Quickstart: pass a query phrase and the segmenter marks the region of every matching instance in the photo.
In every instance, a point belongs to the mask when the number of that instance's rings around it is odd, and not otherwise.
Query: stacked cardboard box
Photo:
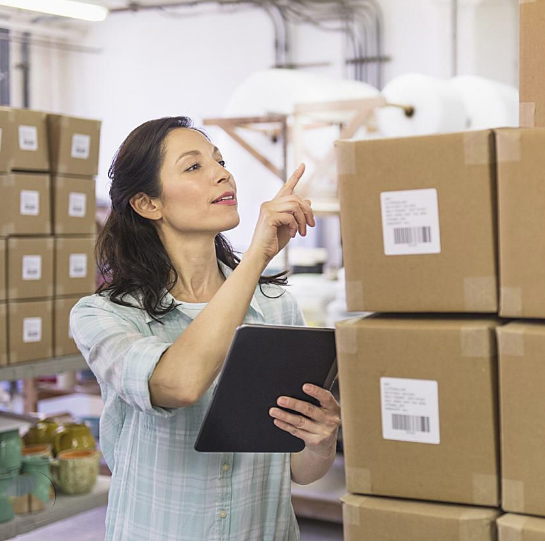
[[[61,356],[78,352],[69,328],[69,312],[80,297],[93,292],[95,288],[94,248],[96,229],[95,217],[96,203],[94,178],[98,172],[99,145],[101,122],[93,120],[50,114],[47,119],[50,144],[50,158],[52,177],[53,215],[53,232],[55,236],[54,321],[54,356]]]
[[[2,198],[0,202],[0,237],[0,241],[0,332],[0,357],[0,364],[12,364],[78,352],[65,323],[68,303],[94,291],[95,275],[93,253],[95,230],[95,176],[97,172],[100,122],[73,118],[29,110],[0,108],[0,182],[2,186]],[[62,335],[56,328],[54,316],[59,320]]]
[[[495,539],[491,522],[499,516],[500,482],[496,331],[498,324],[498,271],[497,258],[495,132],[479,131],[468,133],[397,139],[337,142],[341,223],[349,310],[381,312],[367,319],[353,319],[336,325],[347,491],[352,495],[344,499],[346,512],[358,513],[367,524],[345,524],[345,537],[356,534],[361,539],[375,539],[375,530],[384,524],[384,517],[398,520],[400,534],[412,535],[412,539]],[[447,522],[437,529],[437,516],[452,520],[458,538],[453,538]],[[467,520],[478,521],[471,531],[459,531]],[[400,499],[387,502],[368,496],[385,496]],[[388,536],[391,529],[383,528],[382,536]]]
[[[348,496],[345,500],[345,535],[365,539],[395,539],[398,526],[404,539],[495,539],[490,537],[447,537],[432,525],[441,516],[430,500],[462,505],[499,506],[509,513],[497,520],[500,540],[542,540],[545,535],[545,464],[540,453],[544,451],[545,371],[542,360],[545,349],[545,237],[545,82],[544,73],[545,0],[521,1],[520,117],[522,127],[416,138],[337,143],[341,219],[349,310],[404,313],[338,323],[337,334]],[[499,515],[495,508],[488,514],[462,516],[459,520],[492,520]],[[465,314],[416,316],[424,312]],[[373,495],[403,498],[398,500],[381,500]],[[407,499],[427,500],[416,504]]]
[[[403,500],[365,496],[350,495],[343,499],[344,539],[350,541],[421,541],[425,540],[438,541],[472,540],[477,541],[496,540],[496,528],[497,510],[493,509]]]

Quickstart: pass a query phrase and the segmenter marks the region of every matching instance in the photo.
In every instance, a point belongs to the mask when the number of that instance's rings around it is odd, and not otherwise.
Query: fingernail
[[[308,384],[305,384],[303,387],[304,391],[309,392],[313,391],[312,390],[312,386]]]
[[[286,403],[287,399],[283,397],[279,397],[281,398],[278,398],[278,404],[281,405],[287,404]]]

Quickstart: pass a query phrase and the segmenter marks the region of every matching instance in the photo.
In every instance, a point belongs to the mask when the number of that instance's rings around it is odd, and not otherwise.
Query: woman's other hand
[[[330,391],[311,384],[304,384],[303,391],[320,402],[319,407],[305,401],[283,396],[277,399],[277,403],[281,407],[295,411],[301,414],[294,414],[275,407],[270,409],[269,413],[274,419],[274,425],[303,440],[306,448],[319,457],[327,458],[335,451],[338,430],[340,423],[340,406]]]
[[[290,239],[298,233],[302,236],[306,236],[307,226],[314,227],[315,223],[314,215],[311,208],[311,202],[294,194],[295,187],[304,173],[305,165],[301,164],[294,172],[271,201],[264,202],[261,206],[260,213],[249,250],[260,252],[268,262],[286,246]]]

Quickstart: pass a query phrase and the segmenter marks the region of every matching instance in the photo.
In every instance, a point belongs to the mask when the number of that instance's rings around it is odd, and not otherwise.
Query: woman
[[[150,121],[135,129],[122,144],[110,168],[112,211],[97,242],[97,258],[103,273],[110,278],[109,285],[80,300],[70,313],[73,337],[99,382],[105,406],[101,420],[101,447],[112,474],[106,525],[106,540],[291,540],[300,537],[290,500],[290,479],[304,485],[324,476],[334,460],[340,407],[328,390],[305,384],[304,391],[321,402],[319,407],[291,398],[280,398],[270,413],[275,425],[305,441],[305,450],[295,454],[197,453],[193,446],[236,327],[243,323],[304,324],[293,297],[280,287],[282,278],[261,276],[268,263],[298,232],[302,237],[315,224],[310,204],[293,193],[305,167],[300,166],[273,199],[263,204],[250,247],[240,260],[220,233],[239,224],[235,183],[218,149],[183,116]]]

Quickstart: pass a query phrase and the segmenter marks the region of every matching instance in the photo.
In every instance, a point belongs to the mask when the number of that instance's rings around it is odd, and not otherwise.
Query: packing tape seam
[[[371,470],[367,468],[363,468],[350,466],[346,466],[346,485],[348,493],[361,494],[371,494]]]
[[[466,166],[481,165],[487,165],[492,163],[491,150],[489,144],[490,135],[481,131],[469,131],[464,134],[464,161]]]
[[[525,351],[524,333],[517,331],[507,330],[503,328],[498,328],[498,348],[500,356],[515,357],[524,357]]]
[[[522,287],[500,287],[500,307],[502,314],[519,317],[522,316],[523,310],[523,304]]]
[[[524,481],[502,478],[502,501],[507,504],[510,511],[521,512],[525,512],[525,490]]]
[[[498,526],[500,540],[505,541],[523,541],[523,534],[524,528],[527,522],[527,517],[519,515],[509,514],[499,519]],[[502,518],[509,517],[509,521],[505,524]]]
[[[460,331],[461,351],[462,357],[475,358],[489,358],[494,356],[496,352],[493,336],[493,332],[487,328],[482,328],[476,329],[467,325],[467,327],[462,327]]]
[[[517,163],[521,161],[522,154],[521,151],[521,133],[517,131],[504,130],[506,131],[498,131],[496,134],[498,163]]]
[[[355,327],[351,325],[342,325],[336,328],[336,341],[337,349],[339,353],[353,354],[357,354],[357,331]]]
[[[522,127],[535,127],[535,123],[536,105],[534,102],[519,102],[519,125]]]
[[[480,505],[495,505],[499,497],[499,476],[495,475],[476,473],[472,473],[472,497],[475,504]]]
[[[351,310],[361,312],[365,311],[363,291],[363,281],[353,280],[355,281],[348,281],[346,284],[346,288],[347,298],[349,302],[353,302],[357,308]]]
[[[337,172],[339,176],[344,175],[357,175],[356,160],[356,144],[352,142],[343,142],[342,147],[339,143],[335,143],[335,147],[337,163]]]
[[[360,527],[361,525],[360,510],[359,506],[344,503],[343,506],[343,524],[351,525],[353,526]]]
[[[459,535],[459,541],[489,540],[490,532],[488,532],[488,535],[483,535],[483,530],[485,530],[485,526],[486,519],[483,519],[483,515],[476,515],[474,510],[469,510],[460,516]],[[489,526],[488,530],[490,530],[490,521],[489,521]]]
[[[497,284],[496,277],[492,276],[490,277],[468,277],[464,278],[464,298],[466,311],[487,312],[497,312]]]
[[[536,0],[519,0],[519,2],[520,4],[535,3]]]

